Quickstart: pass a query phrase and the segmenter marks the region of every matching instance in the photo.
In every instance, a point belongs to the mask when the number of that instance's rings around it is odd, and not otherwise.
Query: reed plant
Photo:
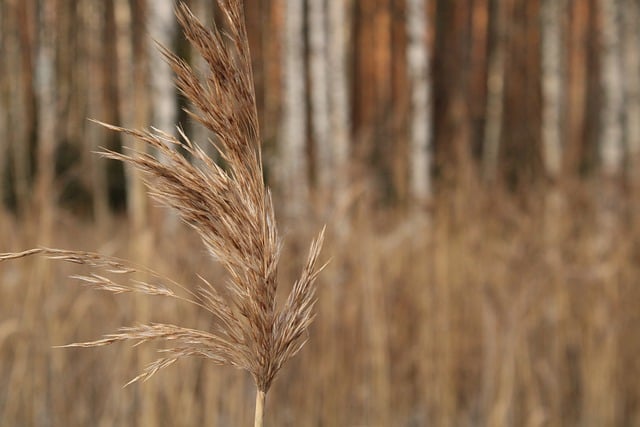
[[[41,248],[0,255],[2,261],[38,254],[50,258],[92,267],[92,272],[74,277],[90,287],[115,293],[135,293],[176,299],[206,310],[216,320],[211,330],[198,330],[172,324],[154,323],[124,327],[98,340],[70,344],[64,347],[99,347],[123,341],[145,342],[160,341],[167,343],[160,358],[148,365],[131,383],[149,378],[157,372],[184,357],[203,357],[216,364],[232,366],[250,372],[256,384],[255,426],[262,425],[266,395],[274,379],[286,361],[298,353],[307,340],[309,326],[313,319],[316,289],[315,280],[322,267],[317,264],[325,230],[312,242],[306,264],[283,305],[276,305],[277,271],[282,243],[277,231],[271,194],[264,182],[258,121],[250,55],[241,0],[217,0],[226,22],[225,29],[205,27],[183,2],[178,5],[176,13],[185,35],[208,64],[209,74],[203,78],[183,60],[163,46],[159,47],[176,74],[177,87],[196,109],[187,114],[216,134],[215,145],[225,163],[224,168],[218,165],[179,128],[177,137],[156,129],[134,130],[97,122],[109,129],[130,135],[156,151],[157,157],[148,153],[153,150],[117,152],[105,150],[103,156],[128,163],[143,173],[150,195],[162,204],[174,209],[185,223],[195,229],[211,256],[224,267],[228,275],[227,287],[219,288],[202,277],[198,287],[184,286],[160,275],[122,260],[88,252]],[[148,279],[140,281],[140,272]],[[186,151],[190,160],[180,151]]]

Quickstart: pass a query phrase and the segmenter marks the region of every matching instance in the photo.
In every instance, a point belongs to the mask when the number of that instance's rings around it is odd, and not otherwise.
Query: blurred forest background
[[[267,180],[274,190],[286,242],[281,281],[288,289],[302,264],[299,255],[313,233],[327,222],[330,237],[324,254],[333,260],[320,279],[319,312],[307,346],[281,373],[267,401],[267,426],[640,426],[640,31],[639,0],[247,0],[245,5],[265,154]],[[89,121],[88,117],[128,127],[155,127],[174,133],[176,124],[217,158],[206,133],[181,110],[189,107],[173,88],[172,75],[151,39],[169,47],[206,73],[205,64],[186,43],[176,25],[172,0],[1,0],[0,17],[0,253],[41,245],[90,250],[130,258],[186,284],[195,283],[197,273],[223,285],[225,279],[195,236],[171,215],[149,203],[139,176],[92,153],[102,147],[117,150],[136,144]],[[143,384],[120,389],[155,353],[121,346],[94,350],[59,350],[51,346],[96,338],[121,326],[152,320],[204,328],[212,321],[203,313],[162,301],[101,294],[76,287],[68,277],[82,268],[30,259],[0,265],[0,426],[249,425],[253,409],[253,384],[244,374],[196,360],[178,363]],[[188,0],[190,7],[205,23],[222,22],[212,0]]]

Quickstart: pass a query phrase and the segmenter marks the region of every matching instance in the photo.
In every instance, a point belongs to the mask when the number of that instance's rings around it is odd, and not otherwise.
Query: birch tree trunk
[[[542,43],[541,47],[542,63],[542,93],[543,97],[542,112],[542,137],[543,161],[547,176],[554,180],[558,178],[561,172],[563,153],[563,119],[562,115],[565,97],[564,82],[563,44],[562,25],[562,20],[566,13],[565,0],[542,0]]]
[[[493,45],[489,51],[488,68],[486,120],[484,135],[482,162],[483,175],[486,180],[491,181],[496,180],[499,153],[502,136],[504,96],[505,65],[507,29],[507,3],[511,0],[493,0],[493,12],[490,20],[493,25],[494,37]]]
[[[177,110],[177,102],[172,70],[156,46],[156,42],[163,46],[172,47],[176,32],[176,19],[174,13],[174,1],[159,1],[152,4],[148,11],[149,46],[150,68],[152,72],[150,73],[151,89],[152,121],[153,126],[167,133],[175,134]]]
[[[286,202],[287,213],[290,217],[299,218],[304,212],[304,208],[307,204],[309,189],[307,174],[308,167],[306,146],[307,136],[307,131],[305,87],[304,43],[303,25],[304,21],[304,13],[303,2],[299,0],[285,0],[285,7],[284,58],[283,93],[284,104],[283,108],[280,150],[281,165],[277,166],[281,173],[281,183]]]
[[[628,149],[631,180],[633,186],[638,187],[640,183],[640,134],[640,5],[637,0],[624,0],[624,10],[623,25],[624,33],[623,37],[624,69],[624,80],[626,84],[626,137]]]
[[[36,63],[36,77],[35,84],[38,103],[37,107],[38,125],[37,132],[38,148],[37,153],[38,173],[36,187],[37,206],[40,217],[39,241],[43,244],[50,244],[52,224],[52,218],[55,201],[53,184],[54,180],[54,159],[57,129],[56,117],[57,113],[56,90],[56,65],[55,60],[56,50],[56,0],[41,0],[39,7],[39,36]]]
[[[34,84],[37,102],[37,149],[36,153],[37,171],[35,190],[35,206],[38,217],[38,229],[37,240],[40,245],[51,246],[55,204],[55,151],[58,134],[58,115],[56,81],[56,46],[58,34],[57,30],[59,6],[57,0],[38,0],[37,5],[38,29]],[[35,265],[35,285],[28,291],[25,304],[25,322],[30,329],[41,325],[40,335],[50,337],[54,327],[39,307],[39,302],[48,300],[51,272],[51,265],[41,258]],[[34,395],[46,395],[50,394],[49,351],[38,351],[36,355],[20,354],[26,347],[22,347],[15,357],[30,359],[32,364],[30,373],[34,378]],[[51,415],[51,401],[36,400],[33,404],[36,425],[48,426]]]
[[[603,97],[601,111],[601,130],[599,146],[603,173],[609,177],[619,175],[622,169],[624,152],[623,145],[623,130],[624,92],[621,57],[622,55],[619,30],[620,26],[618,0],[599,0],[603,21],[602,25],[601,70]]]
[[[599,145],[602,169],[602,174],[599,191],[595,194],[597,205],[597,224],[594,237],[595,251],[600,262],[594,267],[605,269],[612,279],[607,283],[608,291],[614,297],[598,301],[593,308],[595,319],[611,319],[610,313],[616,303],[615,298],[618,293],[618,281],[613,279],[615,273],[612,269],[612,255],[617,247],[617,239],[621,232],[620,213],[622,195],[620,189],[620,181],[624,159],[624,129],[623,125],[624,105],[624,86],[622,68],[622,45],[620,35],[621,13],[620,6],[622,0],[599,0],[598,5],[602,14],[601,55],[602,101],[601,112],[601,129]],[[614,322],[603,320],[587,325],[589,339],[585,346],[583,368],[591,377],[589,382],[585,385],[583,422],[584,426],[617,425],[619,393],[615,383],[615,364],[611,362],[615,357],[618,345],[617,331],[618,327]]]
[[[350,186],[349,173],[349,165],[351,134],[351,122],[350,118],[351,106],[349,95],[347,48],[349,40],[350,17],[348,11],[350,7],[350,0],[328,0],[328,62],[327,79],[329,83],[329,123],[332,152],[332,169],[333,177],[332,188],[335,204],[339,210],[343,211],[346,203],[346,191]],[[337,225],[342,231],[342,235],[346,234],[347,223],[339,220]]]
[[[542,4],[541,17],[541,40],[542,132],[542,158],[546,176],[552,180],[552,184],[545,193],[544,232],[546,247],[546,260],[554,273],[551,278],[554,293],[550,303],[555,305],[553,322],[562,326],[566,320],[565,315],[568,311],[568,295],[565,282],[562,277],[562,257],[560,249],[566,224],[564,220],[565,212],[565,201],[561,186],[557,185],[563,173],[564,146],[563,141],[565,136],[563,111],[566,105],[565,64],[562,59],[566,57],[563,47],[564,43],[562,23],[566,12],[566,2],[562,0],[544,0]],[[562,328],[558,327],[551,341],[551,369],[556,372],[561,372],[565,369],[566,339]],[[562,414],[564,393],[563,387],[559,386],[550,391],[552,420],[560,418]]]
[[[88,33],[86,38],[87,66],[85,71],[91,76],[89,88],[87,95],[87,113],[89,119],[106,120],[104,108],[105,85],[104,60],[106,25],[104,25],[106,9],[103,2],[97,3],[85,1],[83,11]],[[94,218],[98,224],[104,224],[109,216],[108,193],[108,185],[105,166],[105,161],[96,155],[91,155],[88,161],[91,165],[91,184],[93,196],[93,212]],[[105,146],[105,132],[98,125],[90,123],[87,129],[86,136],[93,152]]]
[[[343,0],[329,0],[325,1],[309,2],[310,73],[311,77],[311,125],[316,157],[316,171],[319,190],[327,197],[324,201],[331,207],[341,209],[343,194],[337,194],[348,186],[346,172],[349,149],[349,108],[346,55],[347,31],[346,13],[347,3]]]
[[[148,49],[151,90],[151,122],[154,127],[170,134],[176,134],[177,111],[178,111],[176,94],[171,67],[164,59],[156,44],[168,47],[173,46],[177,27],[177,23],[174,12],[174,1],[165,0],[151,3],[148,12],[146,19],[148,23],[149,35],[144,34],[148,41]],[[176,230],[179,220],[173,211],[165,210],[163,214],[163,226],[164,232],[170,234]]]
[[[311,132],[315,148],[316,172],[318,179],[318,187],[324,195],[331,189],[333,173],[332,150],[329,133],[328,65],[327,36],[327,6],[323,0],[316,0],[308,3],[309,40],[310,50],[309,58],[311,91],[310,95],[311,121]]]
[[[433,191],[431,177],[432,149],[431,145],[432,137],[430,76],[429,69],[429,53],[427,37],[427,29],[426,0],[407,0],[407,35],[408,39],[407,52],[407,67],[411,91],[410,132],[409,138],[410,172],[410,186],[412,198],[420,204],[425,204],[431,199]]]

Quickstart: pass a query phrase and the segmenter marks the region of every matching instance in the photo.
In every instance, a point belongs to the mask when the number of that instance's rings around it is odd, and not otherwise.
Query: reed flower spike
[[[170,324],[146,324],[123,328],[98,340],[68,345],[72,347],[98,347],[122,341],[144,342],[159,339],[170,344],[159,359],[149,365],[132,381],[145,380],[182,357],[193,356],[204,357],[215,363],[244,369],[251,374],[257,386],[256,425],[262,425],[265,396],[282,365],[300,350],[306,341],[308,328],[313,319],[316,289],[315,280],[322,267],[317,264],[325,230],[311,244],[307,262],[282,307],[276,305],[277,271],[281,242],[277,232],[271,195],[264,183],[254,86],[242,4],[241,0],[217,0],[226,20],[226,30],[205,28],[184,3],[177,5],[176,14],[187,38],[197,49],[211,69],[209,75],[202,78],[183,60],[165,48],[160,48],[174,71],[178,88],[197,110],[187,112],[190,116],[216,134],[216,146],[226,164],[224,170],[215,163],[180,130],[178,138],[157,130],[132,130],[101,123],[104,127],[130,135],[154,148],[161,155],[162,161],[144,151],[129,150],[125,154],[109,151],[101,153],[106,157],[127,162],[144,173],[146,183],[152,197],[175,210],[184,221],[196,230],[211,256],[224,266],[229,275],[228,292],[222,293],[203,278],[200,288],[191,290],[145,269],[149,282],[135,281],[135,272],[141,270],[123,261],[91,253],[43,248],[0,255],[2,261],[36,254],[93,267],[93,274],[73,276],[91,287],[116,293],[132,292],[173,298],[193,304],[209,312],[217,321],[211,330],[201,331]],[[191,155],[191,163],[177,149],[181,147]]]

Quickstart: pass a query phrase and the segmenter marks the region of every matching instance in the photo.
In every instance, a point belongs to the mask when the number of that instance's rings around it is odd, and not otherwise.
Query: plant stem
[[[264,408],[266,396],[265,392],[258,389],[256,395],[255,419],[254,427],[262,427],[263,425]]]

